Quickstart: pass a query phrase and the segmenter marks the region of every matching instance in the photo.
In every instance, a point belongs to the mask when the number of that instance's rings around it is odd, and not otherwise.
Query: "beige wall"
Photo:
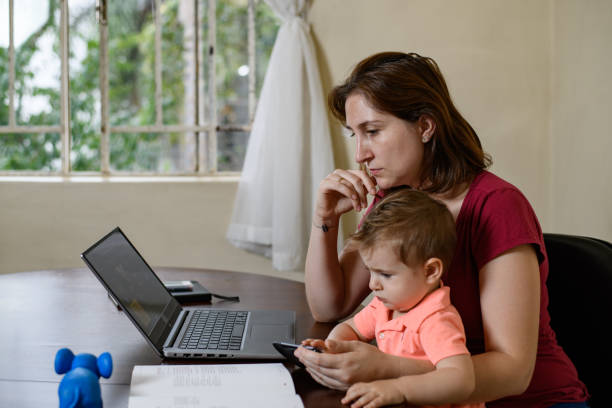
[[[612,241],[612,3],[608,0],[570,1],[564,0],[554,2],[553,16],[555,25],[552,69],[551,146],[551,230],[558,232],[569,231],[576,234],[596,236]]]
[[[546,231],[592,235],[612,241],[612,191],[610,159],[612,114],[611,85],[607,74],[612,71],[612,55],[609,44],[612,34],[612,3],[605,0],[574,1],[488,0],[464,0],[457,2],[442,0],[314,0],[309,14],[326,91],[345,76],[359,59],[382,50],[415,51],[436,59],[446,77],[457,106],[479,133],[486,150],[494,157],[493,171],[520,187],[532,203]],[[25,182],[0,180],[0,274],[35,269],[82,266],[78,254],[101,235],[120,224],[152,265],[204,267],[276,274],[269,261],[234,248],[224,238],[237,185],[236,180],[226,179],[215,182],[197,181],[177,182],[83,182],[77,181]],[[353,166],[353,143],[343,137],[333,123],[333,142],[336,164],[341,167]],[[345,230],[354,228],[355,216]],[[300,272],[287,275],[300,280]]]
[[[264,274],[275,274],[268,260],[232,247],[225,239],[225,232],[230,219],[233,199],[237,186],[236,178],[227,178],[215,181],[187,179],[182,181],[103,181],[85,182],[81,180],[66,182],[59,180],[36,182],[0,181],[0,273],[67,267],[84,267],[78,255],[99,238],[119,225],[152,266],[176,266],[234,270]],[[282,273],[289,278],[301,280],[303,273]]]
[[[418,53],[435,58],[444,74],[456,105],[477,131],[486,150],[492,155],[494,163],[492,170],[523,190],[530,200],[544,225],[549,225],[548,208],[549,195],[546,187],[549,179],[549,129],[550,7],[547,1],[466,0],[455,2],[440,0],[407,1],[403,0],[385,1],[353,0],[348,8],[346,0],[315,0],[310,15],[321,59],[326,62],[327,73],[322,74],[329,84],[341,81],[357,61],[375,52],[390,50]],[[352,165],[353,141],[341,139],[336,123],[333,128],[336,132],[337,162],[341,166]]]
[[[605,157],[612,153],[612,109],[610,73],[612,69],[612,2],[605,0],[590,1],[464,0],[457,2],[441,0],[391,0],[381,1],[359,0],[315,0],[310,13],[326,90],[343,79],[357,61],[373,53],[385,50],[414,51],[434,58],[439,64],[458,108],[476,129],[486,149],[493,157],[492,171],[518,186],[526,195],[534,207],[545,231],[596,236],[612,241],[612,202],[611,161]],[[353,166],[353,142],[341,137],[338,126],[335,122],[332,126],[336,159],[338,166]]]

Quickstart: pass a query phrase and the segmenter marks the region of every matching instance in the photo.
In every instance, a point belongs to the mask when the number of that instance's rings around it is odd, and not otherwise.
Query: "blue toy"
[[[58,390],[60,408],[102,408],[102,404],[101,391],[99,381],[99,377],[110,378],[113,368],[111,355],[107,352],[101,354],[97,359],[94,355],[85,353],[76,355],[68,348],[62,348],[57,352],[55,360],[55,370],[57,374],[61,374],[68,373],[63,377]]]

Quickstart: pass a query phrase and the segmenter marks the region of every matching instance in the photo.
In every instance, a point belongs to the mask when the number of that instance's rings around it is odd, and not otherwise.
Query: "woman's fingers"
[[[375,347],[371,345],[357,341],[342,341],[330,339],[325,341],[325,352],[319,353],[300,347],[294,353],[305,366],[307,370],[317,382],[328,387],[341,390],[348,388],[350,384],[360,381],[370,381],[372,376],[370,371],[374,368],[374,363],[380,356],[380,351]]]
[[[361,207],[367,207],[367,197],[368,193],[374,195],[376,191],[374,181],[363,171],[336,169],[332,174],[339,178],[341,183],[354,189],[358,196]]]
[[[342,356],[331,354],[325,352],[321,353],[303,348],[297,348],[294,354],[305,366],[308,370],[316,373],[318,377],[326,379],[326,382],[332,382],[336,384],[342,384],[346,383],[342,379],[342,368],[341,370]]]
[[[305,366],[307,370],[313,377],[316,381],[328,387],[341,390],[346,390],[350,384],[349,380],[350,376],[343,367],[343,361],[345,356],[332,354],[324,352],[319,353],[305,349],[301,350],[299,348],[295,352],[295,354]]]
[[[343,383],[332,377],[327,376],[311,368],[307,367],[306,369],[307,371],[315,381],[324,386],[332,389],[341,390],[345,390],[348,388],[348,384]]]
[[[331,188],[336,190],[345,196],[351,199],[354,209],[357,211],[367,207],[367,197],[368,193],[372,195],[376,193],[376,188],[375,181],[365,172],[358,170],[349,170],[337,169],[326,177]]]
[[[352,203],[353,209],[360,212],[362,204],[360,197],[358,193],[354,188],[352,184],[345,179],[338,176],[335,177],[328,177],[327,183],[329,189],[334,190],[340,193],[341,195],[350,199]]]
[[[367,192],[360,178],[345,170],[338,169],[333,172],[331,176],[334,178],[335,177],[336,182],[345,186],[350,190],[352,190],[351,194],[351,198],[353,202],[357,204],[355,210],[359,211],[367,206]]]
[[[347,170],[348,173],[356,177],[358,177],[361,183],[365,188],[367,193],[372,194],[370,195],[375,195],[377,191],[377,184],[375,178],[370,175],[366,171],[360,170]]]
[[[322,220],[330,220],[343,214],[352,208],[356,211],[360,211],[367,207],[367,194],[375,194],[377,189],[375,180],[364,171],[360,170],[350,170],[336,169],[322,180],[319,186],[319,197],[317,201],[317,206],[316,215]]]

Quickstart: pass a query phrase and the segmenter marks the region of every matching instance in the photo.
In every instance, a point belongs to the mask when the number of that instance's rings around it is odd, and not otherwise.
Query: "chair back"
[[[578,236],[544,233],[544,239],[549,261],[549,273],[547,284],[549,295],[549,312],[551,316],[551,325],[556,333],[558,341],[577,368],[580,380],[584,382],[591,396],[590,404],[592,408],[609,406],[607,393],[610,389],[611,384],[606,372],[612,364],[611,342],[607,334],[612,325],[612,244],[598,239]]]

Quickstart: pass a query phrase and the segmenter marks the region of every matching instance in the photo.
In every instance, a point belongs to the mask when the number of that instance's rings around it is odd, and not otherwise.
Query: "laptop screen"
[[[87,264],[98,277],[149,340],[153,342],[156,348],[160,349],[170,328],[169,322],[173,322],[181,308],[179,304],[166,289],[157,276],[124,235],[118,227],[85,251],[82,255]]]

